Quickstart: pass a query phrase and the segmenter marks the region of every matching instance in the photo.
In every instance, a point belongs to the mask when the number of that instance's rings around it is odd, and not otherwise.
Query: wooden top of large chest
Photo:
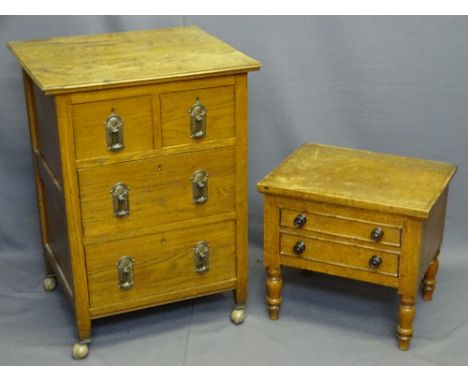
[[[9,47],[24,69],[41,89],[48,94],[55,94],[73,90],[97,89],[131,83],[152,83],[180,77],[192,77],[208,75],[216,73],[236,73],[260,69],[260,63],[195,26],[91,35],[73,36],[27,41],[15,41],[8,43]]]
[[[315,144],[304,144],[295,151],[276,168],[257,184],[257,188],[261,192],[364,208],[423,218],[427,218],[433,205],[447,186],[457,169],[455,165],[445,163],[352,149]]]

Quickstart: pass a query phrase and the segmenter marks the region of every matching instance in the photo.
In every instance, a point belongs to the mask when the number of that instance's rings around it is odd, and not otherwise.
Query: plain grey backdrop
[[[70,355],[75,333],[72,311],[60,289],[48,294],[42,291],[41,284],[44,275],[27,122],[20,67],[5,46],[9,40],[35,39],[66,35],[97,33],[195,24],[262,62],[263,69],[249,75],[249,159],[250,275],[247,320],[237,328],[230,324],[228,317],[233,297],[227,293],[100,320],[93,323],[93,341],[88,358],[80,364],[211,365],[319,365],[388,364],[393,365],[468,364],[467,230],[465,217],[468,211],[468,17],[299,17],[86,16],[41,16],[23,17],[0,16],[0,364],[75,364]],[[268,321],[264,299],[264,272],[262,264],[262,200],[254,185],[290,152],[305,141],[352,147],[456,163],[460,166],[450,190],[444,243],[440,260],[439,282],[432,302],[417,301],[414,338],[409,352],[398,352],[394,336],[398,303],[396,290],[317,274],[307,277],[292,268],[284,271],[284,297],[280,321]]]

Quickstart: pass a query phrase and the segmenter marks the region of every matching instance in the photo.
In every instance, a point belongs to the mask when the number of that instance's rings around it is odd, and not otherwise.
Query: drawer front
[[[76,159],[116,156],[120,153],[130,153],[148,150],[154,148],[153,137],[153,127],[152,100],[151,96],[139,96],[139,97],[116,99],[72,105],[72,114],[75,142]]]
[[[399,255],[356,246],[344,243],[336,242],[320,239],[309,238],[282,233],[280,243],[282,256],[301,258],[315,262],[335,265],[343,267],[376,273],[391,276],[398,277],[398,271]]]
[[[234,283],[236,276],[235,247],[235,221],[226,222],[151,235],[119,240],[86,246],[86,257],[88,284],[91,310],[114,306],[116,311],[170,300],[172,295],[176,300],[195,295],[199,289],[209,293],[211,287],[215,292],[221,283]]]
[[[84,237],[100,237],[108,239],[139,234],[151,227],[191,219],[207,217],[211,215],[230,213],[235,212],[235,148],[230,148],[193,152],[195,153],[173,155],[83,169],[79,170],[79,177]]]
[[[166,93],[160,95],[162,147],[166,147],[191,144],[202,144],[206,142],[228,138],[235,136],[235,90],[234,86],[222,86],[220,87],[207,88]]]
[[[399,228],[390,226],[377,222],[370,222],[354,219],[351,217],[341,217],[321,212],[315,212],[285,209],[281,209],[281,226],[286,227],[293,228],[299,231],[323,233],[351,239],[355,239],[367,242],[377,243],[396,247],[400,247],[400,240],[401,232]]]

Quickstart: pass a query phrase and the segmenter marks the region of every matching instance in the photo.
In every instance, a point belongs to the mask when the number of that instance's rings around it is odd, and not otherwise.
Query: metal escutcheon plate
[[[118,273],[118,284],[120,289],[127,290],[133,287],[134,283],[134,276],[133,272],[134,260],[131,256],[125,256],[120,258],[116,265]]]
[[[104,123],[106,129],[106,133],[107,149],[110,151],[119,151],[124,149],[124,134],[123,130],[124,124],[124,120],[112,110],[111,113]]]
[[[202,138],[206,136],[206,118],[207,108],[202,104],[198,98],[189,111],[190,121],[190,137],[194,139],[198,139]]]
[[[198,204],[202,204],[208,202],[208,174],[202,170],[198,170],[193,173],[191,180],[192,180],[192,194],[193,192],[192,199],[193,203]]]
[[[113,186],[111,191],[113,203],[114,216],[120,218],[128,216],[130,212],[129,188],[125,183],[118,183]]]
[[[195,266],[195,272],[199,273],[203,273],[208,271],[209,269],[209,244],[204,241],[200,241],[195,245],[193,249]]]

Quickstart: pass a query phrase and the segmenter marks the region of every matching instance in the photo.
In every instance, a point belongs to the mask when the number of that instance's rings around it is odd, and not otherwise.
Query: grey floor
[[[94,321],[93,326],[93,341],[88,358],[78,364],[89,365],[390,365],[451,365],[468,364],[468,340],[467,297],[462,285],[467,271],[458,263],[454,254],[462,250],[455,240],[449,240],[442,255],[438,288],[432,302],[426,303],[419,299],[416,306],[415,335],[409,352],[399,352],[394,337],[398,303],[396,292],[391,289],[314,273],[308,276],[296,269],[284,269],[283,303],[280,320],[275,322],[268,320],[264,300],[264,273],[261,248],[251,245],[248,313],[244,324],[236,327],[230,323],[228,316],[233,303],[231,292]],[[26,263],[33,258],[17,253],[16,267],[3,276],[12,290],[6,291],[4,287],[0,296],[1,339],[0,344],[0,365],[58,365],[77,364],[70,355],[75,336],[72,312],[60,288],[52,293],[44,293],[40,286],[42,274],[30,272]]]

